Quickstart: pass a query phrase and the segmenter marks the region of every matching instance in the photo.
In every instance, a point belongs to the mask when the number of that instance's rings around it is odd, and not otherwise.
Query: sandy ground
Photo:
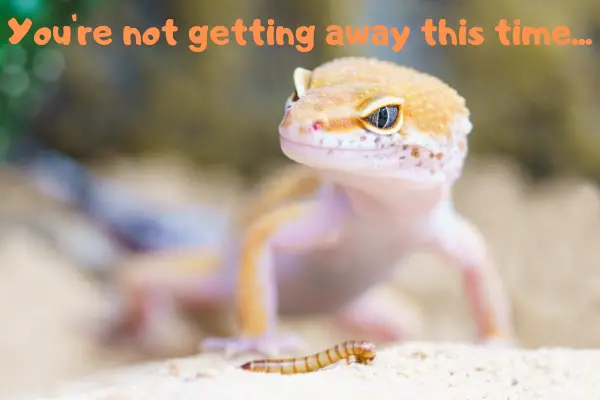
[[[170,360],[77,382],[52,393],[54,399],[185,399],[189,398],[216,399],[246,399],[250,398],[275,399],[337,398],[352,399],[489,399],[568,399],[573,400],[598,398],[600,391],[597,366],[600,361],[600,351],[578,351],[558,349],[529,351],[478,348],[472,346],[453,344],[411,343],[381,350],[371,365],[339,365],[309,374],[288,376],[255,373],[243,371],[217,357],[206,356],[183,359]]]
[[[294,377],[257,376],[230,369],[222,358],[206,355],[176,361],[177,368],[159,364],[116,374],[124,388],[120,395],[110,391],[91,398],[159,398],[220,398],[301,396],[335,393],[354,398],[396,398],[399,393],[413,393],[412,398],[530,399],[537,398],[597,398],[600,390],[599,353],[588,349],[600,348],[600,270],[597,266],[600,253],[600,189],[585,182],[557,181],[534,189],[509,166],[497,162],[471,160],[456,193],[457,208],[479,225],[488,238],[511,299],[517,334],[526,351],[488,350],[468,346],[419,343],[381,350],[376,363],[369,367],[349,366],[326,372]],[[128,351],[110,352],[93,343],[89,328],[103,309],[105,295],[98,285],[83,275],[77,263],[82,259],[60,253],[43,237],[17,223],[20,215],[36,221],[53,221],[63,237],[74,236],[84,244],[93,240],[93,230],[84,222],[33,194],[8,172],[0,174],[3,197],[0,254],[0,396],[41,388],[118,366],[128,365],[149,359]],[[418,254],[405,261],[395,280],[377,289],[376,296],[409,296],[419,305],[423,320],[422,341],[469,341],[474,333],[456,271],[428,255]],[[158,162],[113,164],[110,172],[164,203],[198,199],[224,208],[235,207],[236,182],[221,177],[204,179],[180,164]],[[320,350],[346,337],[317,318],[285,322],[284,328],[298,330],[307,340],[312,350]],[[174,337],[171,356],[192,355],[200,333],[183,325],[182,334]],[[92,390],[93,386],[75,385],[64,390]],[[110,386],[116,382],[95,378],[90,381]],[[573,350],[535,350],[541,347],[567,347]],[[107,246],[101,256],[112,257]]]

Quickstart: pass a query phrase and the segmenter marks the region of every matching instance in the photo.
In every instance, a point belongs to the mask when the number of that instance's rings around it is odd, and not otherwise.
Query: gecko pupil
[[[378,112],[378,127],[385,127],[388,121],[388,117],[389,119],[387,108],[380,108]]]

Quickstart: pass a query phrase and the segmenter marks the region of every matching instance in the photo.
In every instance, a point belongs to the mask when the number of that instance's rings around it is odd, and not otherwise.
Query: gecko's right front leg
[[[344,194],[333,187],[326,186],[317,197],[316,202],[299,202],[282,206],[265,215],[250,226],[245,233],[242,247],[236,295],[236,311],[241,335],[233,338],[206,338],[201,345],[202,350],[215,350],[224,351],[229,355],[250,352],[256,352],[272,356],[282,351],[296,349],[304,343],[295,335],[283,335],[278,332],[278,297],[273,256],[276,250],[288,251],[305,250],[322,246],[338,233],[349,211],[348,205]]]

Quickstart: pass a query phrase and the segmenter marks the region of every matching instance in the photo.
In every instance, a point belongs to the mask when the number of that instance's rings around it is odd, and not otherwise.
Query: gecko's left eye
[[[377,131],[383,133],[395,131],[402,119],[400,111],[401,111],[401,107],[398,105],[387,105],[377,109],[366,117],[365,120],[372,128],[376,128]]]
[[[370,98],[363,103],[358,105],[358,112],[359,120],[362,124],[364,129],[372,132],[376,134],[387,135],[391,135],[400,131],[404,121],[404,98],[388,95],[381,95]]]
[[[394,125],[397,121],[399,108],[396,106],[386,106],[380,108],[367,117],[367,121],[372,125],[379,129],[388,129]]]

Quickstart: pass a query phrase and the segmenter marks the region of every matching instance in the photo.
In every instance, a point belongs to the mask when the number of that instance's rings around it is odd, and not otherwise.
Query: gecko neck
[[[391,211],[393,215],[404,216],[422,215],[433,210],[441,203],[450,197],[450,186],[445,182],[421,182],[393,177],[375,177],[358,175],[346,172],[334,171],[322,171],[323,176],[327,182],[335,184],[343,189],[346,193],[355,212],[362,215],[375,213],[384,215]]]

